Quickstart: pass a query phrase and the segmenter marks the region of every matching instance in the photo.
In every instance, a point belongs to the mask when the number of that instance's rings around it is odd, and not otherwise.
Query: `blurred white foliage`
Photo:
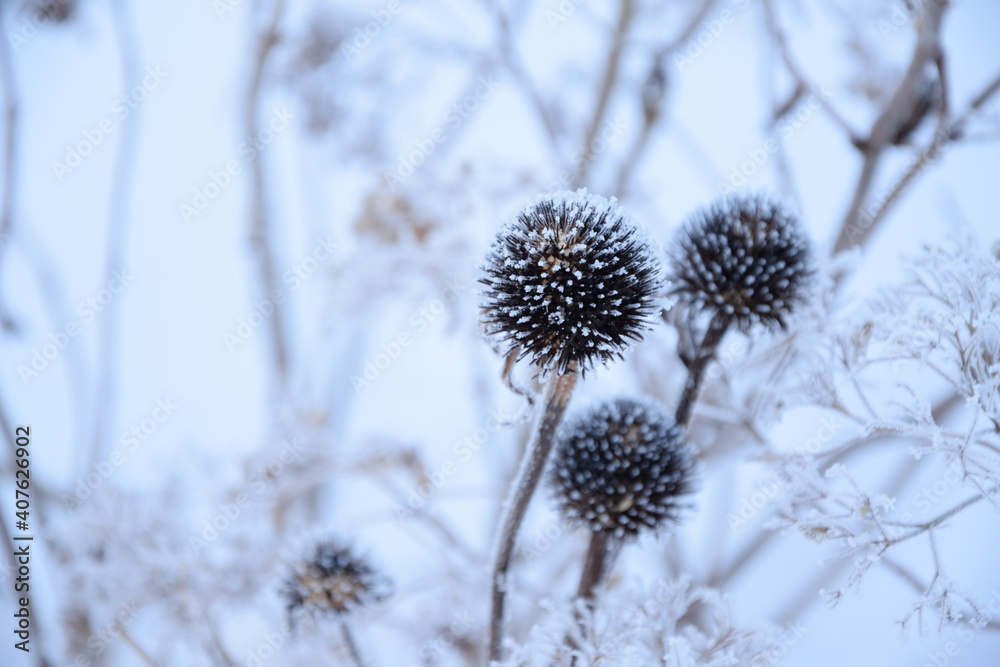
[[[727,603],[718,591],[694,586],[689,576],[673,581],[662,580],[652,585],[636,585],[614,589],[599,596],[591,609],[582,602],[544,600],[542,620],[532,629],[530,640],[524,646],[516,646],[510,659],[503,663],[503,667],[519,667],[560,665],[637,667],[658,664],[667,667],[716,667],[757,664],[769,664],[769,654],[781,644],[780,630],[773,628],[744,629],[736,625]]]

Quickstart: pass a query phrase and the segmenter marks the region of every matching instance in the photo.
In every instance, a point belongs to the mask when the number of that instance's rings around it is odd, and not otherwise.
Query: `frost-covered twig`
[[[567,406],[578,376],[574,367],[563,373],[554,373],[550,376],[543,399],[542,410],[533,438],[525,452],[509,496],[505,504],[491,578],[491,611],[490,615],[489,660],[500,660],[503,637],[505,600],[509,585],[508,573],[519,529],[526,513],[535,489],[540,481],[553,444],[556,431]]]

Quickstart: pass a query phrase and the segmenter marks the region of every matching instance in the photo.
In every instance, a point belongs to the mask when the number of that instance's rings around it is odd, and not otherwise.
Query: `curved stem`
[[[104,285],[112,282],[118,273],[125,270],[125,257],[130,219],[130,210],[136,158],[138,154],[140,109],[135,109],[123,120],[115,161],[108,207],[109,215],[104,264]],[[92,461],[98,461],[103,455],[108,432],[114,422],[118,386],[120,317],[121,299],[113,299],[106,308],[100,322],[97,362],[95,366],[97,377],[93,408],[94,418],[91,434],[90,454]],[[128,0],[118,0],[112,7],[112,19],[117,41],[123,90],[133,90],[142,78],[137,63],[141,62],[135,24]]]
[[[262,157],[258,156],[251,164],[252,186],[250,192],[250,241],[259,274],[259,293],[268,297],[278,288],[280,271],[275,267],[274,230],[269,212],[270,204]],[[260,32],[247,95],[246,132],[253,137],[261,130],[260,108],[265,71],[276,46],[280,40],[279,28],[284,15],[286,0],[274,0],[268,20]],[[289,359],[288,343],[285,331],[284,315],[280,307],[276,307],[268,320],[271,336],[271,344],[276,382],[282,391],[287,388]]]
[[[555,433],[564,413],[578,376],[576,369],[571,367],[565,374],[552,374],[546,388],[543,409],[532,440],[526,450],[506,503],[492,575],[491,617],[488,659],[492,661],[500,659],[503,630],[504,607],[507,588],[507,575],[519,530],[534,492],[540,480],[554,440]]]
[[[708,364],[715,356],[716,350],[730,323],[730,319],[723,315],[716,315],[711,320],[703,338],[693,358],[688,365],[688,375],[682,395],[675,414],[675,424],[686,426],[690,418],[694,403],[700,390],[704,372]]]

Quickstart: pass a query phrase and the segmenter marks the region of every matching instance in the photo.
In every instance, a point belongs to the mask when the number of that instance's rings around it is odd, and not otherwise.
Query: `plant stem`
[[[602,581],[610,568],[610,560],[611,546],[609,542],[609,535],[607,531],[597,531],[592,534],[585,560],[577,593],[579,598],[589,601],[594,597],[595,590]]]
[[[700,390],[704,372],[708,364],[715,356],[717,348],[731,321],[728,317],[721,315],[716,315],[712,319],[696,352],[688,367],[688,375],[684,389],[675,414],[675,423],[686,427],[691,415],[694,403]]]
[[[507,575],[518,533],[533,494],[540,480],[554,440],[555,433],[564,413],[578,376],[574,366],[562,374],[552,374],[545,391],[544,405],[532,440],[525,452],[505,506],[492,577],[491,615],[488,660],[492,661],[500,659],[503,630],[504,607],[507,587]]]
[[[581,574],[577,595],[590,608],[597,588],[605,579],[620,545],[620,541],[613,541],[609,532],[604,530],[592,533],[591,538]],[[586,618],[581,609],[577,609],[575,616],[582,633],[586,634]],[[578,648],[571,636],[567,634],[565,644],[571,651]],[[571,658],[571,667],[576,667],[577,659],[575,655]]]
[[[346,622],[341,622],[340,627],[342,639],[355,666],[358,667],[364,667],[364,663],[361,657],[355,641],[348,625]]]

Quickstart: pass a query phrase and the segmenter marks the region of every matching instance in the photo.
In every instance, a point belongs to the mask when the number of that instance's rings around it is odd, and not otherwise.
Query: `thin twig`
[[[890,188],[875,211],[867,218],[867,229],[872,229],[881,221],[907,188],[923,173],[926,168],[939,159],[945,147],[963,136],[964,127],[971,115],[990,99],[1000,88],[1000,74],[998,74],[975,99],[961,117],[937,131],[933,140],[910,165],[899,179]]]
[[[20,108],[19,91],[10,48],[10,40],[4,38],[0,47],[0,75],[2,73],[5,105],[4,112],[6,121],[3,159],[4,171],[2,186],[3,198],[0,210],[0,267],[12,233],[17,191],[16,171],[19,155],[19,130]],[[11,330],[15,326],[13,320],[7,313],[0,293],[0,327]],[[0,11],[0,34],[7,35],[2,13]]]
[[[119,624],[119,629],[121,633],[121,636],[126,645],[128,645],[148,667],[158,667],[158,663],[145,651],[127,631],[123,625]]]
[[[780,26],[771,0],[763,0],[763,6],[768,27],[778,48],[782,60],[789,72],[796,81],[796,93],[803,91],[810,91],[824,110],[835,123],[840,126],[852,141],[856,141],[857,135],[847,122],[832,105],[822,88],[813,84],[798,66],[792,56],[784,33]],[[793,95],[791,102],[801,95]],[[789,108],[794,105],[789,104]]]
[[[874,123],[867,139],[858,143],[864,154],[862,169],[856,184],[853,197],[840,228],[833,250],[834,254],[858,245],[864,245],[876,227],[874,217],[864,218],[863,211],[873,184],[880,160],[902,123],[912,112],[924,74],[927,63],[936,61],[941,53],[940,35],[943,16],[949,3],[945,0],[931,0],[925,3],[918,30],[917,41],[908,67],[892,96]]]
[[[594,109],[583,140],[582,155],[588,155],[603,121],[619,76],[621,59],[626,39],[634,13],[633,0],[620,0],[617,26],[614,34]],[[585,183],[592,161],[585,159],[579,162],[573,182],[574,189],[580,187]]]
[[[364,667],[365,664],[362,659],[352,633],[346,621],[342,621],[339,625],[342,639],[352,660],[356,667]]]
[[[106,239],[105,284],[110,283],[116,274],[124,269],[124,256],[127,240],[131,187],[135,171],[134,165],[138,147],[140,110],[136,109],[122,121],[122,130],[115,162],[109,206],[109,224]],[[113,421],[117,390],[119,317],[120,299],[113,299],[101,316],[96,367],[97,382],[93,406],[94,418],[90,451],[93,462],[101,458],[107,430]],[[138,64],[140,60],[138,44],[135,38],[136,29],[127,0],[118,0],[112,10],[112,20],[119,46],[120,67],[123,89],[130,90],[139,83],[140,75]]]
[[[498,49],[501,60],[529,100],[544,130],[553,156],[558,157],[559,153],[559,142],[560,134],[555,119],[527,71],[516,49],[509,20],[500,3],[496,3],[494,15],[497,21],[498,33]]]
[[[690,17],[685,26],[677,36],[653,55],[651,66],[641,90],[643,109],[643,124],[618,171],[615,182],[614,194],[620,198],[626,194],[630,180],[648,146],[653,131],[663,117],[663,104],[668,86],[666,62],[670,55],[689,41],[718,0],[705,0]]]
[[[250,233],[250,242],[256,258],[261,293],[269,297],[279,284],[273,253],[273,241],[269,213],[269,205],[262,157],[258,156],[251,164],[252,184],[250,191],[251,224]],[[270,18],[258,37],[257,51],[251,75],[247,99],[246,132],[253,137],[259,132],[259,111],[262,83],[267,65],[274,48],[280,39],[279,26],[283,16],[285,0],[274,0]],[[268,319],[271,334],[272,354],[277,379],[282,390],[287,386],[288,374],[288,360],[287,343],[284,330],[284,319],[281,308],[277,307]]]

